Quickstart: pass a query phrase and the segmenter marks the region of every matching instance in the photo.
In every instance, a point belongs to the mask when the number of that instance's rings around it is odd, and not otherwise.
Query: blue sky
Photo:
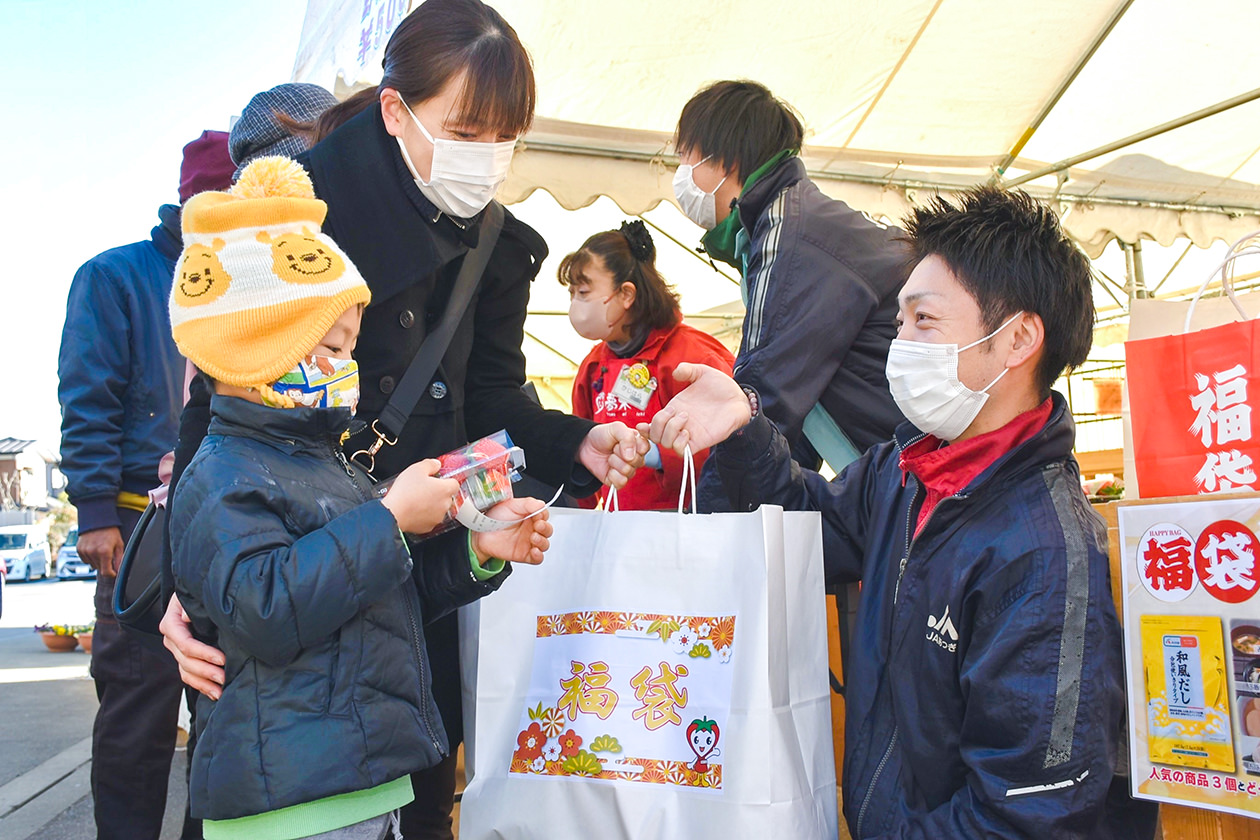
[[[79,265],[105,249],[147,238],[161,203],[176,203],[182,146],[206,128],[225,130],[254,93],[290,79],[306,0],[219,0],[213,4],[180,0],[115,0],[69,3],[44,0],[0,0],[0,69],[6,84],[4,131],[0,132],[0,157],[7,171],[0,204],[0,238],[9,252],[0,281],[0,330],[6,359],[0,367],[0,435],[36,439],[56,447],[60,418],[56,398],[56,361],[69,283]]]

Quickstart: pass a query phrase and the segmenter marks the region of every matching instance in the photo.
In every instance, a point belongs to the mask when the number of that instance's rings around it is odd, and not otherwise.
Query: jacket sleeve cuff
[[[490,558],[484,566],[478,561],[477,556],[472,544],[473,534],[469,531],[468,538],[468,555],[473,577],[480,582],[489,580],[501,573],[506,566],[506,562],[497,558]]]
[[[86,532],[108,528],[121,528],[121,521],[118,514],[116,493],[108,496],[100,496],[78,500],[74,503],[78,517],[78,529],[81,534]]]
[[[770,447],[776,430],[773,424],[764,413],[758,413],[750,422],[733,434],[725,441],[715,447],[714,451],[721,462],[746,462],[766,452]]]
[[[569,481],[565,484],[565,489],[568,494],[577,499],[582,499],[590,497],[598,493],[602,485],[584,466],[576,464]]]
[[[650,446],[649,452],[645,455],[644,462],[644,466],[656,470],[663,470],[663,463],[660,448],[654,441]]]

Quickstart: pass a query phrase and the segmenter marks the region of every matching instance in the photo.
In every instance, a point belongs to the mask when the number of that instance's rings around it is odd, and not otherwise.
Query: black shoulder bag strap
[[[481,222],[478,244],[465,255],[444,313],[436,328],[426,337],[389,400],[370,427],[375,439],[367,448],[357,451],[350,457],[371,475],[375,466],[375,456],[383,446],[394,446],[415,407],[428,387],[472,299],[502,230],[506,211],[498,201],[492,201],[487,207]]]

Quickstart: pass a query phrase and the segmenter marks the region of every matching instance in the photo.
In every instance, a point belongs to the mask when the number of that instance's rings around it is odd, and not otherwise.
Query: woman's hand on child
[[[441,466],[437,459],[426,459],[409,467],[398,476],[381,502],[394,516],[401,530],[408,533],[423,534],[438,526],[452,506],[460,490],[459,483],[456,479],[443,479],[435,477]]]
[[[489,532],[473,532],[472,537],[472,546],[479,563],[483,565],[493,558],[511,562],[535,565],[541,563],[545,552],[549,547],[549,538],[555,529],[549,521],[549,511],[544,511],[505,530]],[[510,520],[530,515],[546,506],[542,501],[532,498],[514,498],[499,503],[486,511],[486,515],[495,519]]]
[[[220,699],[225,681],[224,655],[220,650],[200,642],[193,637],[190,627],[190,621],[176,596],[172,596],[159,627],[165,645],[177,661],[181,679],[185,684],[214,700]]]

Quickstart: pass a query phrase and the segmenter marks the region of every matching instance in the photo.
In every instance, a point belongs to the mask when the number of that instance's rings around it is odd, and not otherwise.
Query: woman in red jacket
[[[729,350],[713,337],[683,323],[678,297],[655,268],[655,246],[642,221],[637,220],[589,237],[579,250],[565,257],[558,270],[559,281],[570,291],[569,318],[578,335],[600,342],[583,360],[573,385],[572,414],[599,422],[621,421],[631,428],[650,420],[678,391],[672,372],[679,362],[704,364],[731,373],[735,359]],[[642,467],[618,494],[619,508],[629,510],[673,509],[677,507],[683,464],[676,454],[653,447]],[[696,469],[700,468],[708,451],[694,453]],[[608,489],[602,488],[598,497],[605,498]]]

